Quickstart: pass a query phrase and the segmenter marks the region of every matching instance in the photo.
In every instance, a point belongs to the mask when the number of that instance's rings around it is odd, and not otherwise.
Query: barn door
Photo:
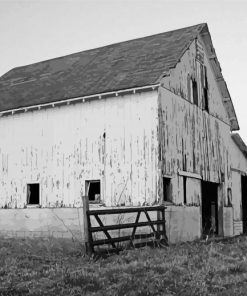
[[[247,176],[241,176],[241,180],[242,196],[242,212],[243,228],[243,233],[247,233]]]
[[[202,181],[202,233],[205,234],[218,234],[218,184],[216,183]]]

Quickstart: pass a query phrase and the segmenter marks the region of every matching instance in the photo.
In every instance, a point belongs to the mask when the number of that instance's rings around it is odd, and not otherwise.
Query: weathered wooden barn
[[[0,233],[19,235],[51,235],[62,236],[73,233],[83,239],[83,220],[82,201],[87,195],[92,207],[106,207],[166,204],[166,222],[169,241],[187,240],[199,237],[204,231],[226,236],[241,233],[245,228],[242,223],[246,219],[247,197],[247,168],[246,147],[239,135],[234,133],[239,127],[233,104],[214,49],[207,24],[200,24],[194,26],[85,51],[74,54],[13,69],[0,78]]]

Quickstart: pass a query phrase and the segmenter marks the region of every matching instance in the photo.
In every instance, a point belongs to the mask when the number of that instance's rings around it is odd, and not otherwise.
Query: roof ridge
[[[156,34],[146,35],[148,36],[139,37],[123,41],[113,43],[97,47],[84,50],[80,51],[74,53],[61,56],[44,60],[28,64],[12,68],[2,76],[0,76],[0,80],[7,74],[11,71],[23,68],[30,66],[36,65],[44,63],[51,61],[53,61],[80,54],[86,52],[94,50],[98,50],[116,45],[125,44],[123,43],[131,42],[143,39],[153,37],[151,36],[156,36],[164,34],[172,33],[191,28],[195,28],[196,27],[200,28],[199,33],[206,24],[207,26],[207,23],[200,23],[195,25],[194,25],[167,31],[161,32]]]

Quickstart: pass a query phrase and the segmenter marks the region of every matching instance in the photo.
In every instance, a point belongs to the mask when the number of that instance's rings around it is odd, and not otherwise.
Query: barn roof
[[[155,35],[132,40],[110,45],[65,56],[33,64],[12,69],[0,78],[0,113],[6,113],[6,111],[31,106],[64,101],[68,99],[87,96],[109,92],[141,87],[157,84],[164,73],[169,72],[169,69],[174,68],[181,57],[190,44],[199,34],[203,33],[206,38],[211,40],[206,23],[197,25],[176,30]],[[228,99],[224,101],[232,124],[232,130],[238,129],[238,125],[236,115],[225,82],[219,79],[219,83],[222,83],[221,90]],[[212,59],[217,74],[221,72],[217,59],[216,62]],[[213,46],[209,46],[209,50],[212,50]]]
[[[246,145],[238,133],[232,133],[231,136],[233,140],[240,150],[244,155],[247,159],[247,147]]]

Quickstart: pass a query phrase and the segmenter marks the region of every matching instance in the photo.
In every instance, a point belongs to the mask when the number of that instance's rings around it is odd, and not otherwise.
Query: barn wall
[[[188,77],[196,80],[198,85],[198,94],[199,96],[198,105],[201,110],[203,107],[202,81],[201,64],[196,58],[197,49],[197,42],[195,39],[184,53],[180,60],[177,64],[175,68],[170,70],[169,76],[162,78],[162,84],[163,86],[187,101],[191,101],[192,92],[188,90]],[[215,76],[212,70],[210,62],[205,51],[203,41],[199,40],[199,44],[202,49],[201,51],[203,55],[203,65],[206,66],[207,72],[208,87],[209,107],[209,111],[211,115],[219,119],[228,124],[230,124],[228,115],[226,110],[223,104],[221,92],[215,79]]]
[[[84,225],[83,208],[29,208],[27,209],[0,209],[0,235],[12,237],[49,237],[72,238],[82,243],[85,242]]]
[[[180,170],[198,174],[202,176],[204,180],[215,182],[222,182],[222,173],[226,175],[226,183],[230,176],[230,169],[229,140],[230,129],[229,122],[225,108],[222,101],[222,97],[217,86],[214,75],[205,52],[204,53],[203,65],[207,67],[208,94],[209,112],[203,110],[202,86],[200,68],[201,63],[196,58],[196,40],[191,45],[185,52],[181,60],[171,72],[169,76],[163,78],[159,94],[159,108],[160,130],[159,136],[161,140],[161,148],[160,146],[162,174],[173,174]],[[196,80],[198,89],[198,107],[191,100],[191,90],[188,84],[188,77]]]
[[[164,175],[177,176],[176,181],[173,181],[173,201],[179,204],[183,202],[183,196],[182,177],[178,177],[177,174],[178,171],[184,171],[201,176],[204,180],[219,183],[224,182],[226,187],[231,184],[230,156],[228,148],[229,144],[229,126],[223,122],[203,111],[196,106],[182,99],[165,89],[161,89],[159,94],[160,102],[160,163],[162,174]],[[195,190],[191,190],[192,196],[188,196],[191,203],[198,203],[198,191],[192,183],[189,187],[194,186]]]
[[[81,196],[85,194],[85,180],[97,179],[101,180],[101,201],[108,206],[117,204],[126,205],[152,204],[157,202],[157,184],[158,180],[157,127],[158,123],[157,100],[157,91],[141,93],[64,106],[28,112],[0,118],[0,208],[25,208],[27,201],[27,183],[39,182],[40,186],[41,207],[80,207],[82,203]]]
[[[171,206],[173,205],[167,207],[166,212],[166,231],[169,242],[174,243],[185,241],[190,241],[201,237],[201,222],[200,207],[194,206],[187,207],[185,206]]]
[[[159,136],[160,142],[159,153],[159,163],[162,176],[171,176],[172,192],[172,202],[177,205],[184,206],[184,178],[186,175],[186,206],[197,206],[200,216],[201,194],[201,180],[218,183],[218,200],[219,234],[232,235],[233,233],[232,221],[225,221],[224,217],[231,214],[232,209],[229,203],[227,193],[227,189],[232,187],[231,163],[230,138],[230,126],[228,116],[222,101],[222,97],[204,49],[202,47],[203,57],[203,63],[199,62],[196,58],[197,41],[195,40],[185,52],[180,61],[175,68],[170,71],[170,75],[163,78],[159,92]],[[206,67],[208,91],[208,110],[205,109],[205,101],[203,97],[203,85],[201,67],[202,65]],[[192,79],[197,82],[198,104],[195,104],[190,83]],[[160,179],[160,194],[163,195],[162,181]],[[197,227],[201,227],[200,223],[194,223]]]
[[[247,174],[247,160],[239,148],[231,138],[230,140],[230,144],[232,159],[232,194],[233,212],[234,230],[234,234],[239,234],[243,232],[242,211],[242,191],[241,176]]]

